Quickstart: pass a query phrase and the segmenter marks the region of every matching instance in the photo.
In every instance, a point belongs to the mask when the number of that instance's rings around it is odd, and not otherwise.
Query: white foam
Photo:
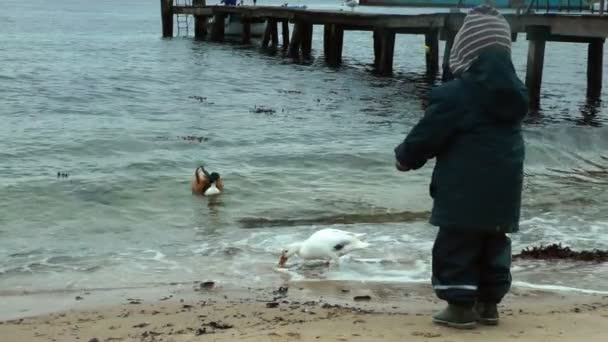
[[[342,258],[347,259],[348,259],[352,261],[357,262],[373,264],[379,264],[383,262],[385,260],[382,258],[357,258],[355,259],[348,255]]]
[[[552,219],[540,217],[531,217],[533,218],[522,220],[520,221],[520,225],[529,225],[534,223],[538,223],[550,225],[555,225],[560,223],[559,219],[555,218],[550,218]]]
[[[197,254],[201,254],[207,251],[210,247],[209,248],[209,243],[205,242],[203,242],[196,248],[192,249],[192,253]]]
[[[401,242],[395,237],[394,237],[386,235],[381,235],[383,236],[374,237],[372,240],[370,237],[370,241],[377,242],[396,243]]]
[[[150,252],[155,252],[155,254],[152,260],[161,261],[166,261],[166,255],[159,251],[152,251]]]
[[[512,285],[531,288],[535,289],[552,291],[561,292],[575,292],[587,294],[595,294],[608,295],[608,291],[604,291],[596,290],[586,289],[571,287],[556,285],[546,285],[534,284],[526,282],[520,281],[515,281]]]
[[[394,274],[392,274],[373,276],[369,276],[364,278],[357,276],[346,274],[324,278],[307,278],[301,275],[297,275],[293,280],[312,282],[329,281],[348,281],[371,282],[394,283],[398,284],[402,283],[411,284],[428,283],[430,279],[426,278],[417,278],[395,272],[390,272]]]

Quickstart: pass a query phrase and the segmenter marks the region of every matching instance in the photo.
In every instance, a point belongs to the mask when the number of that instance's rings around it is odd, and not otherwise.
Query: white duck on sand
[[[363,233],[356,233],[335,229],[322,229],[312,234],[307,240],[291,244],[282,250],[279,262],[279,267],[284,267],[287,261],[291,256],[296,255],[305,260],[323,260],[332,261],[338,265],[340,257],[353,251],[368,247],[370,244],[359,239],[367,234]]]

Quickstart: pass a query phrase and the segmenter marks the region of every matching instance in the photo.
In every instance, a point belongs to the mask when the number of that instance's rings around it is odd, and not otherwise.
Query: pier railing
[[[596,12],[593,6],[595,3],[600,4],[596,14],[604,15],[606,5],[605,0],[573,0],[559,1],[556,6],[551,0],[528,0],[525,13],[531,13],[533,9],[537,14],[543,10],[547,13],[554,11],[571,13],[571,11],[578,10],[579,13],[585,12],[589,12],[594,15]],[[521,6],[517,8],[519,10],[525,6]]]

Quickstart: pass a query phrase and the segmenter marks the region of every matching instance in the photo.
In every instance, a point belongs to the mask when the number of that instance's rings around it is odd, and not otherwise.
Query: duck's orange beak
[[[282,254],[280,257],[280,259],[278,264],[280,267],[284,267],[285,263],[287,262],[288,258],[285,254]]]

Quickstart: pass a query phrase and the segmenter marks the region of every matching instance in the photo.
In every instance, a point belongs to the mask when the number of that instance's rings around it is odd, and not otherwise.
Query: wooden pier
[[[207,39],[217,42],[224,41],[224,19],[230,15],[238,15],[243,25],[241,39],[246,45],[251,42],[251,21],[265,20],[267,24],[261,43],[263,47],[279,48],[279,37],[289,57],[297,59],[311,57],[314,26],[323,26],[323,56],[329,66],[341,65],[344,31],[367,31],[372,33],[375,69],[379,75],[390,76],[393,71],[394,47],[396,34],[416,34],[425,36],[427,73],[435,75],[441,70],[444,82],[450,79],[448,55],[456,33],[462,25],[465,13],[440,13],[415,15],[362,13],[358,12],[314,10],[283,7],[245,6],[205,6],[205,0],[193,0],[192,6],[175,6],[173,0],[161,0],[162,37],[173,37],[173,15],[192,15],[195,19],[195,39]],[[608,17],[589,14],[583,15],[553,14],[504,14],[512,28],[512,40],[516,40],[519,34],[525,34],[529,44],[525,82],[529,90],[531,110],[539,110],[546,41],[585,44],[588,50],[587,67],[587,96],[594,101],[601,97],[604,45],[608,32]],[[445,43],[444,55],[440,69],[439,46],[441,40]],[[207,27],[209,18],[215,18],[209,33]],[[281,37],[278,27],[281,23]],[[290,22],[293,28],[290,36]]]

